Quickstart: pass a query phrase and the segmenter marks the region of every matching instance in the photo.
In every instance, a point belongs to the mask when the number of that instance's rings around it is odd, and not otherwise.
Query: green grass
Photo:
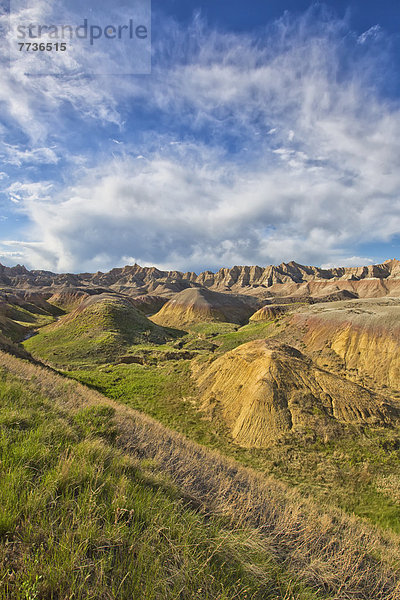
[[[269,337],[275,333],[277,324],[276,321],[264,322],[253,322],[241,327],[239,325],[231,323],[213,322],[196,323],[188,327],[188,334],[181,339],[178,344],[189,350],[197,350],[206,354],[213,352],[217,355],[231,350],[244,343],[257,339]]]
[[[328,507],[333,505],[341,508],[350,514],[356,514],[379,526],[400,533],[400,503],[379,487],[377,482],[383,475],[400,477],[400,451],[395,442],[400,439],[400,430],[385,429],[361,431],[349,428],[345,436],[326,444],[309,441],[305,444],[304,437],[291,436],[279,444],[265,450],[241,448],[234,443],[222,421],[204,419],[196,401],[196,389],[190,377],[190,362],[184,361],[155,366],[127,365],[110,366],[91,370],[68,372],[69,376],[98,390],[105,395],[150,415],[165,425],[182,433],[197,442],[220,451],[245,465],[267,473],[296,487]]]
[[[92,600],[178,600],[284,599],[290,591],[299,600],[315,600],[320,596],[295,581],[265,553],[250,545],[246,531],[226,529],[223,520],[209,515],[206,521],[151,462],[136,460],[121,452],[114,444],[118,432],[112,407],[105,405],[90,406],[72,413],[40,395],[26,383],[2,374],[0,380],[0,592],[1,600],[79,599]]]
[[[78,310],[74,318],[65,320],[56,325],[43,328],[38,335],[24,342],[24,347],[36,357],[49,362],[59,368],[70,368],[76,366],[99,364],[110,362],[117,362],[119,357],[129,353],[135,344],[158,344],[175,339],[179,333],[174,330],[160,327],[154,324],[132,306],[121,303],[117,300],[104,300],[85,307],[82,311]]]
[[[240,326],[236,324],[232,323],[218,322],[204,322],[202,323],[196,323],[192,324],[189,328],[190,332],[195,336],[204,337],[214,337],[218,335],[229,333],[236,331]]]
[[[24,338],[27,334],[29,330],[26,326],[13,320],[3,316],[0,316],[0,331],[9,341],[13,342],[17,342]]]
[[[309,441],[291,436],[281,443],[266,450],[249,450],[238,447],[231,438],[224,424],[218,418],[211,422],[204,419],[197,403],[197,392],[192,380],[189,361],[164,361],[162,355],[173,350],[175,346],[198,351],[200,360],[206,360],[254,339],[264,338],[276,334],[277,322],[254,322],[242,327],[226,323],[203,323],[194,325],[186,336],[160,346],[144,343],[130,347],[126,353],[146,354],[147,365],[124,365],[96,367],[91,361],[73,360],[67,366],[74,367],[68,375],[112,398],[150,415],[165,425],[182,433],[197,442],[221,451],[246,465],[270,474],[298,488],[306,495],[310,495],[326,506],[334,505],[364,518],[377,525],[400,533],[400,504],[389,488],[379,483],[381,477],[400,477],[400,450],[387,451],[382,447],[393,438],[400,437],[400,432],[388,429],[366,431],[348,430],[347,435],[328,444],[314,444],[311,431]],[[24,345],[28,348],[39,345],[45,353],[54,340],[47,340],[44,331]],[[102,355],[100,344],[97,350],[102,359],[108,358]],[[82,350],[86,346],[83,339]]]
[[[271,321],[272,322],[252,322],[234,331],[220,334],[214,338],[215,343],[219,345],[218,353],[223,353],[232,350],[238,346],[245,343],[256,339],[267,338],[275,332],[276,323]]]
[[[99,391],[110,398],[114,399],[153,417],[165,425],[183,433],[192,439],[207,446],[216,448],[220,446],[221,442],[218,425],[204,420],[198,410],[194,399],[196,391],[191,378],[190,365],[188,361],[172,361],[165,364],[148,366],[136,365],[125,365],[109,366],[96,369],[80,371],[72,371],[65,373],[70,377],[79,381]]]
[[[268,337],[275,332],[273,325],[276,325],[275,321],[265,322],[252,322],[241,327],[239,325],[230,323],[198,323],[191,326],[188,336],[186,338],[186,345],[190,344],[194,345],[194,341],[209,341],[218,346],[218,353],[226,352],[244,343],[257,339]]]
[[[6,304],[1,307],[0,324],[0,332],[6,337],[13,342],[20,342],[28,333],[34,329],[42,327],[51,323],[54,321],[54,316],[37,307],[27,304],[32,310],[16,305],[10,304]]]
[[[293,436],[266,450],[255,450],[237,449],[232,455],[245,465],[264,471],[294,486],[305,494],[314,498],[324,507],[336,506],[348,513],[357,515],[384,529],[388,529],[400,534],[400,502],[378,482],[385,476],[395,476],[400,482],[400,450],[383,450],[382,445],[394,439],[400,440],[400,429],[373,429],[361,431],[349,428],[344,436],[326,444],[321,442],[304,444],[304,440]]]
[[[18,323],[28,326],[39,327],[52,323],[54,320],[54,315],[47,313],[43,310],[41,310],[33,305],[30,305],[31,311],[23,307],[9,304],[6,313],[7,317]],[[61,314],[61,311],[54,311],[58,314]]]

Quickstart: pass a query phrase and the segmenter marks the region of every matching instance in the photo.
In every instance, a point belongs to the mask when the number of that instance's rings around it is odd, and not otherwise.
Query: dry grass
[[[398,600],[400,596],[400,548],[398,536],[383,533],[355,518],[348,517],[337,511],[324,513],[314,504],[275,480],[268,478],[204,448],[167,429],[152,419],[106,398],[98,393],[88,389],[53,372],[1,353],[0,364],[9,372],[25,380],[60,406],[75,411],[91,405],[109,405],[114,408],[120,448],[134,456],[152,459],[172,480],[191,503],[204,513],[223,515],[235,530],[244,526],[254,528],[254,538],[261,549],[272,554],[281,565],[332,600]]]
[[[400,477],[394,473],[389,475],[383,475],[377,478],[377,488],[378,490],[394,500],[395,502],[400,503]]]

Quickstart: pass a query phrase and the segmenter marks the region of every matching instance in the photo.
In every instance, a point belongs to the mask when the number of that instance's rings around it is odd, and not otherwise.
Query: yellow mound
[[[296,307],[296,305],[290,304],[273,304],[264,306],[256,312],[250,317],[250,321],[268,321],[273,320],[288,312]]]
[[[158,325],[179,328],[184,328],[195,323],[211,321],[231,322],[240,324],[244,324],[255,311],[258,303],[251,298],[246,298],[214,292],[204,288],[189,288],[176,295],[155,315],[150,319]]]
[[[343,424],[363,425],[387,425],[400,416],[400,412],[383,398],[358,385],[331,374],[317,367],[297,350],[287,346],[271,347],[265,340],[257,340],[243,345],[213,361],[200,376],[199,383],[204,410],[211,416],[222,416],[236,442],[242,446],[258,448],[266,447],[283,436],[295,432],[311,432],[315,435],[327,439],[339,433],[343,428]]]
[[[292,325],[295,330],[303,332],[302,337],[308,352],[319,353],[318,363],[328,364],[331,369],[334,365],[335,356],[340,364],[348,373],[353,373],[370,385],[387,386],[395,390],[400,390],[400,302],[396,299],[380,299],[378,300],[362,300],[335,303],[331,305],[310,307],[292,317]]]

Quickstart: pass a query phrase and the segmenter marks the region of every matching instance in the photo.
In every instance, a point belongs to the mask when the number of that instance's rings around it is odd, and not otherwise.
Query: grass
[[[30,332],[34,329],[42,327],[51,323],[55,320],[54,315],[49,313],[42,309],[31,304],[27,304],[30,310],[24,307],[8,303],[1,306],[0,319],[0,332],[12,342],[19,342]]]
[[[252,322],[234,331],[223,333],[215,337],[215,343],[219,345],[218,353],[223,353],[232,350],[238,346],[245,343],[256,339],[267,338],[275,332],[276,322],[272,321],[266,322],[261,321],[259,322]]]
[[[175,485],[148,460],[137,460],[115,447],[118,428],[114,420],[115,409],[108,405],[86,406],[74,412],[55,405],[54,401],[34,391],[28,386],[3,372],[0,382],[0,599],[33,600],[47,598],[157,600],[178,599],[214,599],[218,600],[284,598],[289,589],[305,600],[320,597],[300,583],[291,582],[268,554],[251,545],[249,535],[243,530],[229,531],[220,518],[209,515],[207,520],[184,499]]]
[[[400,590],[400,553],[397,537],[385,536],[368,526],[337,511],[322,509],[275,480],[260,475],[191,442],[143,415],[56,374],[2,353],[0,359],[7,374],[0,382],[1,450],[0,500],[2,512],[0,598],[57,598],[235,599],[351,599],[397,600]]]
[[[39,308],[28,304],[30,310],[20,306],[9,304],[7,304],[6,316],[16,322],[26,326],[42,327],[43,326],[52,323],[54,320],[54,314],[62,314],[61,311],[55,310],[53,314],[50,314]]]
[[[118,361],[123,355],[142,354],[146,350],[152,350],[155,361],[162,359],[161,353],[173,351],[178,347],[190,351],[197,351],[206,355],[215,350],[220,353],[230,350],[245,342],[271,335],[275,330],[272,323],[258,322],[241,327],[235,324],[218,322],[193,324],[187,333],[155,325],[132,307],[121,306],[116,302],[105,301],[89,307],[72,319],[68,319],[61,324],[51,325],[40,330],[39,334],[24,342],[24,347],[36,357],[60,369],[75,370]]]
[[[325,507],[335,506],[350,514],[356,515],[384,529],[400,534],[400,503],[391,486],[384,483],[400,476],[400,450],[385,451],[381,445],[391,440],[400,438],[400,429],[372,429],[362,431],[348,428],[346,435],[326,444],[320,442],[305,444],[303,440],[294,437],[266,450],[252,450],[238,449],[232,454],[243,464],[261,470],[293,485],[304,494],[313,498]]]
[[[368,431],[348,430],[347,435],[328,444],[314,444],[311,432],[307,443],[304,438],[288,437],[283,443],[265,450],[247,450],[234,443],[222,422],[216,419],[212,422],[205,420],[199,410],[194,383],[191,379],[191,366],[189,361],[166,361],[165,356],[175,350],[173,341],[159,346],[152,344],[136,344],[124,352],[145,357],[146,365],[97,365],[92,363],[114,355],[115,348],[112,344],[109,349],[110,355],[103,356],[98,337],[90,341],[97,349],[96,357],[90,352],[86,363],[75,354],[72,360],[69,356],[69,346],[67,341],[63,354],[63,365],[68,356],[69,376],[99,391],[109,397],[147,414],[197,442],[222,452],[248,466],[269,474],[298,488],[305,494],[311,496],[326,506],[333,505],[382,527],[400,533],[400,504],[398,499],[382,481],[382,477],[400,477],[400,450],[387,451],[381,446],[400,436],[400,432],[385,429]],[[242,327],[227,323],[202,323],[193,325],[189,333],[174,344],[184,349],[196,349],[200,360],[207,360],[250,340],[273,335],[276,331],[277,322],[255,322]],[[57,365],[53,344],[58,330],[54,330],[50,341],[43,329],[39,335],[25,343],[25,348],[32,349],[42,358],[48,356]],[[85,340],[79,342],[80,350],[86,353]],[[59,347],[66,339],[61,335],[57,342]],[[77,340],[73,337],[73,345],[76,353]]]
[[[158,420],[166,426],[185,434],[190,438],[209,447],[220,448],[223,439],[219,434],[219,426],[201,418],[195,400],[195,390],[191,375],[190,365],[188,361],[175,361],[155,366],[129,365],[106,366],[98,369],[70,371],[65,374],[70,377],[101,392],[108,397],[121,402]]]
[[[212,337],[219,335],[230,333],[236,331],[240,326],[236,324],[232,323],[218,322],[205,322],[201,323],[193,323],[190,327],[190,332],[195,336],[203,338]]]
[[[274,329],[275,321],[265,322],[260,321],[258,322],[251,322],[241,327],[239,325],[231,323],[213,322],[197,323],[190,326],[188,335],[184,339],[185,347],[190,346],[195,348],[197,346],[200,350],[204,349],[206,351],[210,349],[206,344],[203,349],[200,342],[210,342],[217,347],[217,353],[223,353],[233,349],[242,344],[259,338],[268,337],[274,333]]]
[[[349,513],[360,516],[381,527],[400,533],[400,502],[394,495],[387,492],[381,481],[383,476],[400,476],[400,431],[389,429],[363,430],[349,428],[346,435],[326,444],[309,441],[305,445],[303,437],[288,437],[285,441],[266,450],[241,448],[233,442],[224,424],[217,420],[210,421],[203,418],[197,403],[195,385],[190,376],[190,364],[187,360],[155,366],[127,365],[109,366],[98,369],[68,372],[69,376],[99,391],[109,397],[145,413],[199,443],[220,451],[245,465],[269,474],[298,488],[305,494],[311,496],[326,506],[334,505]]]
[[[70,368],[74,366],[87,366],[117,361],[119,357],[129,353],[135,345],[144,343],[158,344],[173,339],[178,335],[176,331],[160,327],[152,323],[143,315],[127,302],[123,303],[117,299],[95,302],[82,310],[78,309],[61,322],[41,329],[40,334],[28,340],[24,344],[25,348],[35,356],[60,368]]]
[[[26,336],[29,331],[27,327],[20,323],[14,321],[4,316],[0,315],[0,333],[11,342],[18,342]]]

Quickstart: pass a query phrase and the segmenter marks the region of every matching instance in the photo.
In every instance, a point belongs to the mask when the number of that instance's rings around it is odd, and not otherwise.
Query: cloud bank
[[[398,100],[386,92],[387,81],[397,76],[390,64],[390,44],[378,26],[358,37],[345,24],[320,9],[312,9],[297,20],[287,15],[255,36],[211,31],[197,18],[188,32],[169,22],[169,39],[156,45],[153,75],[145,78],[86,82],[65,81],[60,92],[59,82],[50,80],[40,88],[40,100],[31,101],[33,83],[14,73],[8,75],[7,114],[20,128],[29,130],[27,148],[5,146],[8,162],[19,164],[41,160],[57,166],[61,152],[56,143],[46,149],[52,131],[42,113],[53,108],[53,119],[62,121],[66,100],[83,129],[91,119],[106,131],[110,154],[93,159],[93,149],[88,149],[80,156],[71,152],[74,170],[64,172],[61,180],[42,182],[43,194],[27,180],[4,184],[19,213],[29,220],[22,239],[11,249],[4,247],[4,256],[13,251],[29,266],[64,271],[106,269],[132,261],[168,268],[197,270],[237,264],[270,264],[294,259],[307,264],[350,264],[372,261],[371,256],[357,256],[358,248],[373,243],[389,243],[400,234],[400,108]],[[17,101],[10,91],[12,84],[23,90]],[[104,144],[104,138],[93,136],[93,146]],[[109,136],[105,122],[119,129]],[[144,117],[142,125],[132,117],[138,112]]]

